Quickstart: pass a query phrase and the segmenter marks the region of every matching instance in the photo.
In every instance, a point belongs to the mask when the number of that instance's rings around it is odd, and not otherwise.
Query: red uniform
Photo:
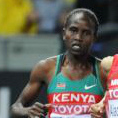
[[[115,55],[113,61],[112,66],[110,72],[108,76],[108,80],[107,78],[108,82],[108,89],[106,97],[106,107],[107,117],[110,118],[118,118],[118,55]]]

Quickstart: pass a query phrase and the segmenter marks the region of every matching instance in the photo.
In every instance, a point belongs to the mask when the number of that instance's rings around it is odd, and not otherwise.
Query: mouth
[[[80,48],[81,48],[79,44],[73,44],[72,47],[72,49],[76,51],[80,50]]]

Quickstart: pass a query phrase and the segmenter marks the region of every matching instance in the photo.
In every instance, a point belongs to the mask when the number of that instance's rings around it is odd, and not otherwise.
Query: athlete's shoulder
[[[57,58],[57,56],[52,56],[54,57],[50,57],[39,61],[36,65],[37,68],[42,68],[43,70],[53,68],[53,66],[55,66]]]
[[[50,57],[39,61],[33,68],[31,72],[31,80],[34,80],[32,81],[36,80],[40,80],[40,81],[44,80],[45,81],[46,80],[47,81],[49,75],[51,72],[52,77],[55,69],[55,68],[57,56],[52,56],[54,57]]]
[[[108,57],[104,57],[101,62],[101,65],[104,70],[109,71],[111,67],[113,60],[114,57],[112,56],[106,56]]]

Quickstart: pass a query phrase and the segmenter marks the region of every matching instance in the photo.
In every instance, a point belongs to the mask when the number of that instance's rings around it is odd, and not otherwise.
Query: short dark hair
[[[99,23],[98,19],[94,12],[89,9],[83,8],[79,8],[72,10],[67,16],[64,23],[64,26],[66,29],[69,24],[71,20],[72,16],[77,14],[82,13],[87,16],[90,20],[92,20],[95,26],[95,30],[94,34],[97,35],[97,34]]]

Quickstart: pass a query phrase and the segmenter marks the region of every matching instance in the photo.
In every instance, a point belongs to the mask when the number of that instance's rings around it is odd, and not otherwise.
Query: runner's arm
[[[101,79],[103,87],[107,90],[107,77],[111,67],[113,61],[113,57],[112,56],[108,56],[108,57],[103,58],[100,65],[101,72],[101,76],[102,80]],[[90,112],[92,116],[96,118],[100,118],[103,117],[103,113],[105,112],[105,100],[106,92],[103,98],[99,103],[91,105]]]
[[[45,77],[44,63],[43,61],[41,62],[35,66],[31,73],[30,79],[29,81],[20,95],[16,101],[11,107],[11,112],[13,116],[26,116],[30,117],[28,116],[32,117],[33,115],[38,116],[42,115],[43,111],[43,109],[41,109],[45,106],[43,104],[39,103],[38,102],[29,107],[25,107],[28,106],[26,105],[32,102],[38,95],[41,88],[42,84],[41,84]]]

